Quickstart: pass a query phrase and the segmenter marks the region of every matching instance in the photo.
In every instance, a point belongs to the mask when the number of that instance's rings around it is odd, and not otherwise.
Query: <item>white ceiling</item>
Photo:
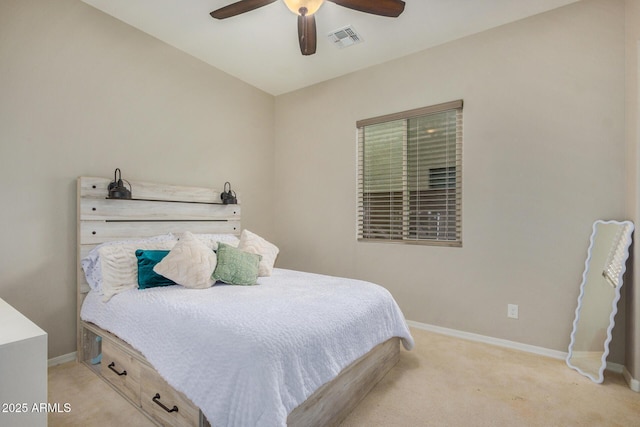
[[[354,11],[326,1],[316,14],[318,38],[316,55],[301,56],[298,45],[296,16],[288,10],[284,2],[279,1],[247,13],[223,20],[210,18],[209,12],[234,2],[236,0],[82,0],[86,3],[268,93],[278,95],[304,87],[472,34],[568,4],[579,0],[406,0],[405,12],[398,18],[386,18]],[[353,26],[363,39],[362,43],[339,50],[327,37],[329,33],[347,25]]]

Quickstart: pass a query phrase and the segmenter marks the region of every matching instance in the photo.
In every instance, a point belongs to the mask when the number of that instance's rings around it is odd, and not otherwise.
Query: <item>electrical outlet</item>
[[[518,305],[514,304],[508,304],[507,316],[510,318],[517,319],[518,319]]]

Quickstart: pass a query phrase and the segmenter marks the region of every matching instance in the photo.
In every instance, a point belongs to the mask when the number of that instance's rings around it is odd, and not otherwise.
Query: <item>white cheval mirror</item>
[[[569,366],[598,384],[603,382],[607,356],[609,352],[609,345],[621,289],[634,227],[631,221],[603,221],[599,220],[594,223],[579,295],[568,354],[566,361]]]

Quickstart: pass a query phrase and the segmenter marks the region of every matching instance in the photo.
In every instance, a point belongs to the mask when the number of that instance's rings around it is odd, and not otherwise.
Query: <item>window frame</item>
[[[365,242],[412,244],[434,246],[462,247],[462,118],[463,100],[458,100],[449,102],[356,121],[357,135],[357,198],[356,231],[357,241]],[[390,205],[387,215],[389,223],[389,237],[372,237],[370,223],[367,225],[367,215],[370,211],[366,206],[372,202],[369,195],[365,197],[365,176],[364,148],[366,143],[364,127],[396,121],[404,121],[405,131],[410,119],[414,119],[455,110],[455,139],[454,148],[455,158],[452,165],[448,163],[444,168],[433,167],[428,170],[429,177],[437,169],[444,169],[445,182],[441,185],[447,186],[454,176],[454,185],[446,189],[431,187],[430,178],[428,190],[443,191],[450,191],[454,194],[453,205],[453,216],[446,222],[447,235],[452,234],[449,230],[454,229],[453,238],[440,239],[438,230],[435,238],[420,238],[415,231],[409,231],[414,224],[424,220],[426,216],[417,216],[412,213],[416,210],[410,202],[411,197],[408,182],[407,159],[408,135],[402,137],[403,164],[402,171],[403,188],[402,189],[403,209],[396,214],[401,215],[402,231],[393,231],[392,219],[395,209]],[[389,189],[390,200],[398,190]],[[450,203],[447,193],[445,200]]]

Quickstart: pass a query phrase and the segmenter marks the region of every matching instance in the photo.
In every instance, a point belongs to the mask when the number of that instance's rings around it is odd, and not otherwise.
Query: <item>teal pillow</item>
[[[138,249],[135,253],[138,263],[138,288],[143,289],[164,286],[175,285],[176,283],[163,276],[158,274],[153,271],[154,266],[162,260],[169,252],[169,250],[146,250]]]
[[[257,281],[259,269],[259,264],[263,256],[246,252],[224,243],[218,241],[217,258],[217,265],[212,275],[212,279],[221,281],[228,284],[237,285],[255,285]]]

